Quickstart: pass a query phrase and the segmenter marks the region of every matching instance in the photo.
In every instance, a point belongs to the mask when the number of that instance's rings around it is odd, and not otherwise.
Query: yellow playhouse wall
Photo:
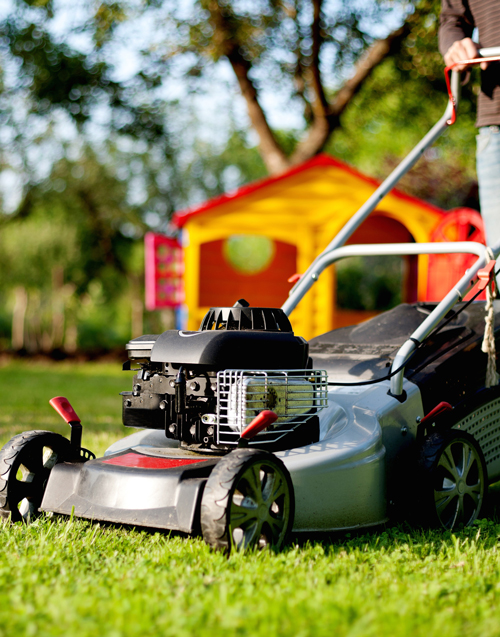
[[[351,173],[344,172],[336,166],[322,166],[313,168],[253,192],[241,198],[236,198],[190,219],[184,227],[186,304],[188,308],[188,329],[197,329],[207,309],[198,305],[198,289],[200,273],[200,244],[241,234],[257,234],[297,246],[297,271],[302,273],[374,191],[375,187]],[[301,302],[291,316],[294,332],[308,339],[331,329],[334,323],[334,271],[330,267]],[[391,193],[377,206],[377,212],[396,220],[406,227],[416,242],[428,242],[433,229],[442,218],[442,214],[409,198]],[[418,295],[421,299],[426,291],[427,258],[422,256],[419,260]]]

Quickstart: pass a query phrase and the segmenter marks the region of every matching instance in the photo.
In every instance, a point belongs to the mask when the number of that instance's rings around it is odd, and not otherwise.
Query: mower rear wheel
[[[432,434],[425,439],[421,451],[420,460],[421,498],[423,522],[434,526],[443,527],[450,530],[454,529],[461,523],[466,526],[472,524],[478,517],[484,502],[487,489],[487,473],[485,460],[480,446],[471,435],[463,431],[451,429],[445,432]]]
[[[11,522],[28,521],[33,519],[39,515],[39,510],[51,470],[55,464],[71,457],[71,446],[69,440],[58,434],[52,432],[36,430],[19,434],[13,437],[0,451],[0,518],[8,519],[10,517]]]
[[[212,472],[205,487],[201,505],[201,526],[203,538],[211,547],[229,552],[233,548],[237,550],[272,548],[277,551],[282,548],[292,528],[294,516],[294,495],[292,482],[288,471],[281,460],[269,452],[253,449],[237,449],[221,459]]]

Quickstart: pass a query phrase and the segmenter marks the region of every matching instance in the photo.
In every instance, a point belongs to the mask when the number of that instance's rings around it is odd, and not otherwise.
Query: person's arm
[[[462,60],[476,58],[478,55],[478,48],[471,38],[475,26],[473,17],[468,6],[467,0],[442,0],[439,33],[439,48],[444,58],[445,64],[449,66]],[[465,67],[459,66],[455,68],[461,72]],[[484,70],[487,66],[486,62],[480,66]]]
[[[471,38],[474,28],[474,20],[468,6],[467,0],[441,0],[441,8],[439,30],[438,36],[439,40],[439,49],[444,58],[450,48],[455,42]]]

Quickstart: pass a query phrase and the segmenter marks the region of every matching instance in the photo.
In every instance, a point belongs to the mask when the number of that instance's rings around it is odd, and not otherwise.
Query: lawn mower
[[[210,546],[223,550],[271,547],[280,550],[290,533],[356,529],[383,524],[394,516],[451,529],[472,523],[480,514],[489,484],[500,478],[500,388],[496,373],[495,338],[500,332],[499,302],[493,300],[496,258],[500,253],[500,242],[492,248],[473,242],[344,246],[347,239],[430,144],[455,120],[459,73],[447,68],[450,101],[443,117],[365,204],[295,284],[282,308],[254,308],[241,298],[233,307],[210,308],[198,331],[173,330],[132,339],[126,346],[128,357],[123,369],[134,371],[132,390],[122,392],[122,424],[139,430],[112,445],[100,459],[82,447],[82,423],[67,400],[60,396],[50,401],[71,427],[71,439],[43,430],[16,435],[0,452],[0,514],[16,523],[46,512],[108,522],[201,535]],[[326,267],[349,256],[439,254],[459,252],[477,256],[475,262],[440,303],[402,304],[359,325],[337,329],[307,341],[293,333],[289,316]],[[500,49],[481,51],[482,60],[500,61]],[[485,289],[487,303],[474,300]]]

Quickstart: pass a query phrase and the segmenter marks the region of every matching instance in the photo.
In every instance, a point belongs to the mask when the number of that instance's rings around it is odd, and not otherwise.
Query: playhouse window
[[[223,248],[223,254],[226,261],[233,269],[242,274],[250,275],[254,275],[267,269],[271,263],[275,254],[276,248],[273,240],[265,236],[259,235],[234,235],[229,237],[224,241]]]

